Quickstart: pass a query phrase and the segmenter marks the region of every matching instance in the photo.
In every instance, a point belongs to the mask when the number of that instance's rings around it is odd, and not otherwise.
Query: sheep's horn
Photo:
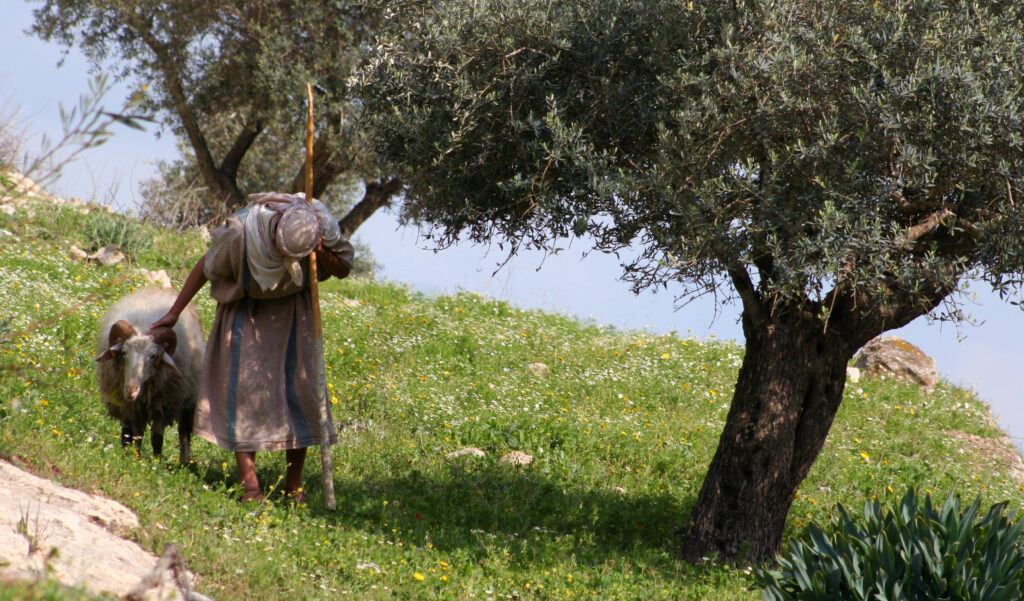
[[[166,366],[174,372],[177,376],[182,377],[183,375],[169,352],[162,352],[161,355],[161,359]]]
[[[119,320],[111,326],[108,336],[108,342],[111,347],[132,337],[139,334],[132,324],[125,320]]]
[[[155,343],[164,349],[168,355],[173,355],[176,349],[177,337],[175,332],[172,327],[166,326],[161,326],[151,330],[149,335]]]

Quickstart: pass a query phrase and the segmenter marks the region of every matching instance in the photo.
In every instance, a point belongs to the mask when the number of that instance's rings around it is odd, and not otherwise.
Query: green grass
[[[138,512],[142,526],[130,536],[158,555],[167,543],[177,544],[199,578],[199,590],[221,601],[251,599],[678,599],[757,600],[748,568],[678,561],[674,532],[683,525],[717,443],[743,350],[737,343],[608,329],[466,293],[432,298],[394,284],[355,279],[329,282],[322,289],[327,373],[341,440],[333,450],[338,510],[323,510],[318,455],[312,452],[306,470],[307,506],[240,506],[231,454],[201,440],[193,444],[194,465],[178,467],[173,439],[161,460],[119,446],[119,426],[104,415],[96,390],[92,356],[98,319],[117,297],[145,283],[131,266],[103,268],[66,260],[68,246],[81,243],[98,217],[63,209],[0,215],[0,227],[15,235],[0,239],[0,320],[0,374],[0,456],[68,485],[106,494]],[[828,442],[792,508],[787,536],[798,535],[809,521],[824,523],[835,502],[857,508],[870,497],[898,498],[910,484],[941,498],[954,487],[965,499],[981,494],[988,503],[1009,499],[1016,508],[1024,491],[992,458],[964,450],[949,430],[993,438],[1000,434],[985,406],[969,392],[942,383],[930,397],[909,385],[851,382]],[[167,269],[179,283],[205,248],[200,238],[137,225],[145,241],[132,258],[134,267]],[[274,485],[284,472],[283,453],[261,453],[256,463],[264,486]],[[517,449],[535,456],[533,465],[517,467],[499,463],[500,454]],[[205,325],[210,324],[215,306],[205,290],[197,299]],[[487,457],[447,459],[447,453],[469,446],[485,450]],[[527,366],[538,361],[550,366],[550,378],[533,376]]]
[[[96,595],[80,588],[65,587],[52,580],[37,582],[4,582],[0,588],[0,601],[110,601],[110,597]]]

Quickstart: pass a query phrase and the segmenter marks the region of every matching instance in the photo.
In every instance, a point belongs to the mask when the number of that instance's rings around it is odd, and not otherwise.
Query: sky
[[[465,245],[434,253],[415,228],[399,228],[394,214],[379,210],[354,236],[369,248],[382,267],[381,277],[432,294],[473,291],[526,308],[535,308],[572,315],[582,320],[633,330],[742,341],[738,305],[716,306],[711,299],[701,299],[677,310],[671,291],[633,295],[628,284],[618,280],[621,270],[615,256],[593,253],[582,259],[586,247],[579,240],[558,255],[545,257],[538,253],[523,253],[494,273],[506,257],[499,249]],[[1018,379],[1024,356],[1024,312],[999,300],[981,283],[970,288],[975,301],[964,309],[982,325],[956,328],[949,324],[930,324],[923,317],[902,329],[886,333],[904,338],[935,359],[941,378],[972,389],[989,405],[1003,428],[1019,447],[1024,447],[1024,384]],[[0,118],[15,116],[27,133],[27,148],[37,144],[43,132],[51,138],[60,138],[60,107],[72,107],[87,90],[91,76],[87,61],[74,50],[65,56],[62,49],[23,33],[32,23],[31,7],[20,0],[1,0],[4,18],[0,20]],[[177,157],[173,137],[166,131],[162,137],[151,125],[145,133],[121,127],[105,145],[88,151],[64,170],[64,176],[50,188],[54,194],[131,208],[137,205],[139,183],[153,176],[156,162]],[[106,96],[105,105],[111,110],[118,110],[132,91],[121,85]]]

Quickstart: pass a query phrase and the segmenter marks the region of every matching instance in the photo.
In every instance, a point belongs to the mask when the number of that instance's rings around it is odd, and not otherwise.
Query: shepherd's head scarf
[[[325,233],[321,212],[309,204],[302,195],[263,193],[249,196],[250,204],[244,220],[246,252],[251,275],[263,290],[272,291],[280,285],[286,274],[296,286],[302,286],[303,274],[300,262],[314,250]]]

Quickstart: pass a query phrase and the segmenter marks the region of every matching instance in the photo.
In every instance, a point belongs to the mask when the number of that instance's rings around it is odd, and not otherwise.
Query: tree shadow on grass
[[[628,553],[640,553],[648,563],[674,562],[678,554],[678,540],[674,533],[684,522],[694,498],[682,499],[665,494],[633,494],[607,489],[583,489],[530,469],[491,464],[464,468],[455,463],[444,472],[427,475],[415,469],[403,476],[388,479],[336,481],[337,511],[324,510],[321,482],[307,473],[306,483],[310,493],[307,511],[336,525],[380,532],[393,541],[424,547],[428,542],[440,550],[465,549],[485,555],[488,540],[499,543],[516,561],[534,563],[550,561],[551,545],[570,548],[581,560],[596,563]]]

